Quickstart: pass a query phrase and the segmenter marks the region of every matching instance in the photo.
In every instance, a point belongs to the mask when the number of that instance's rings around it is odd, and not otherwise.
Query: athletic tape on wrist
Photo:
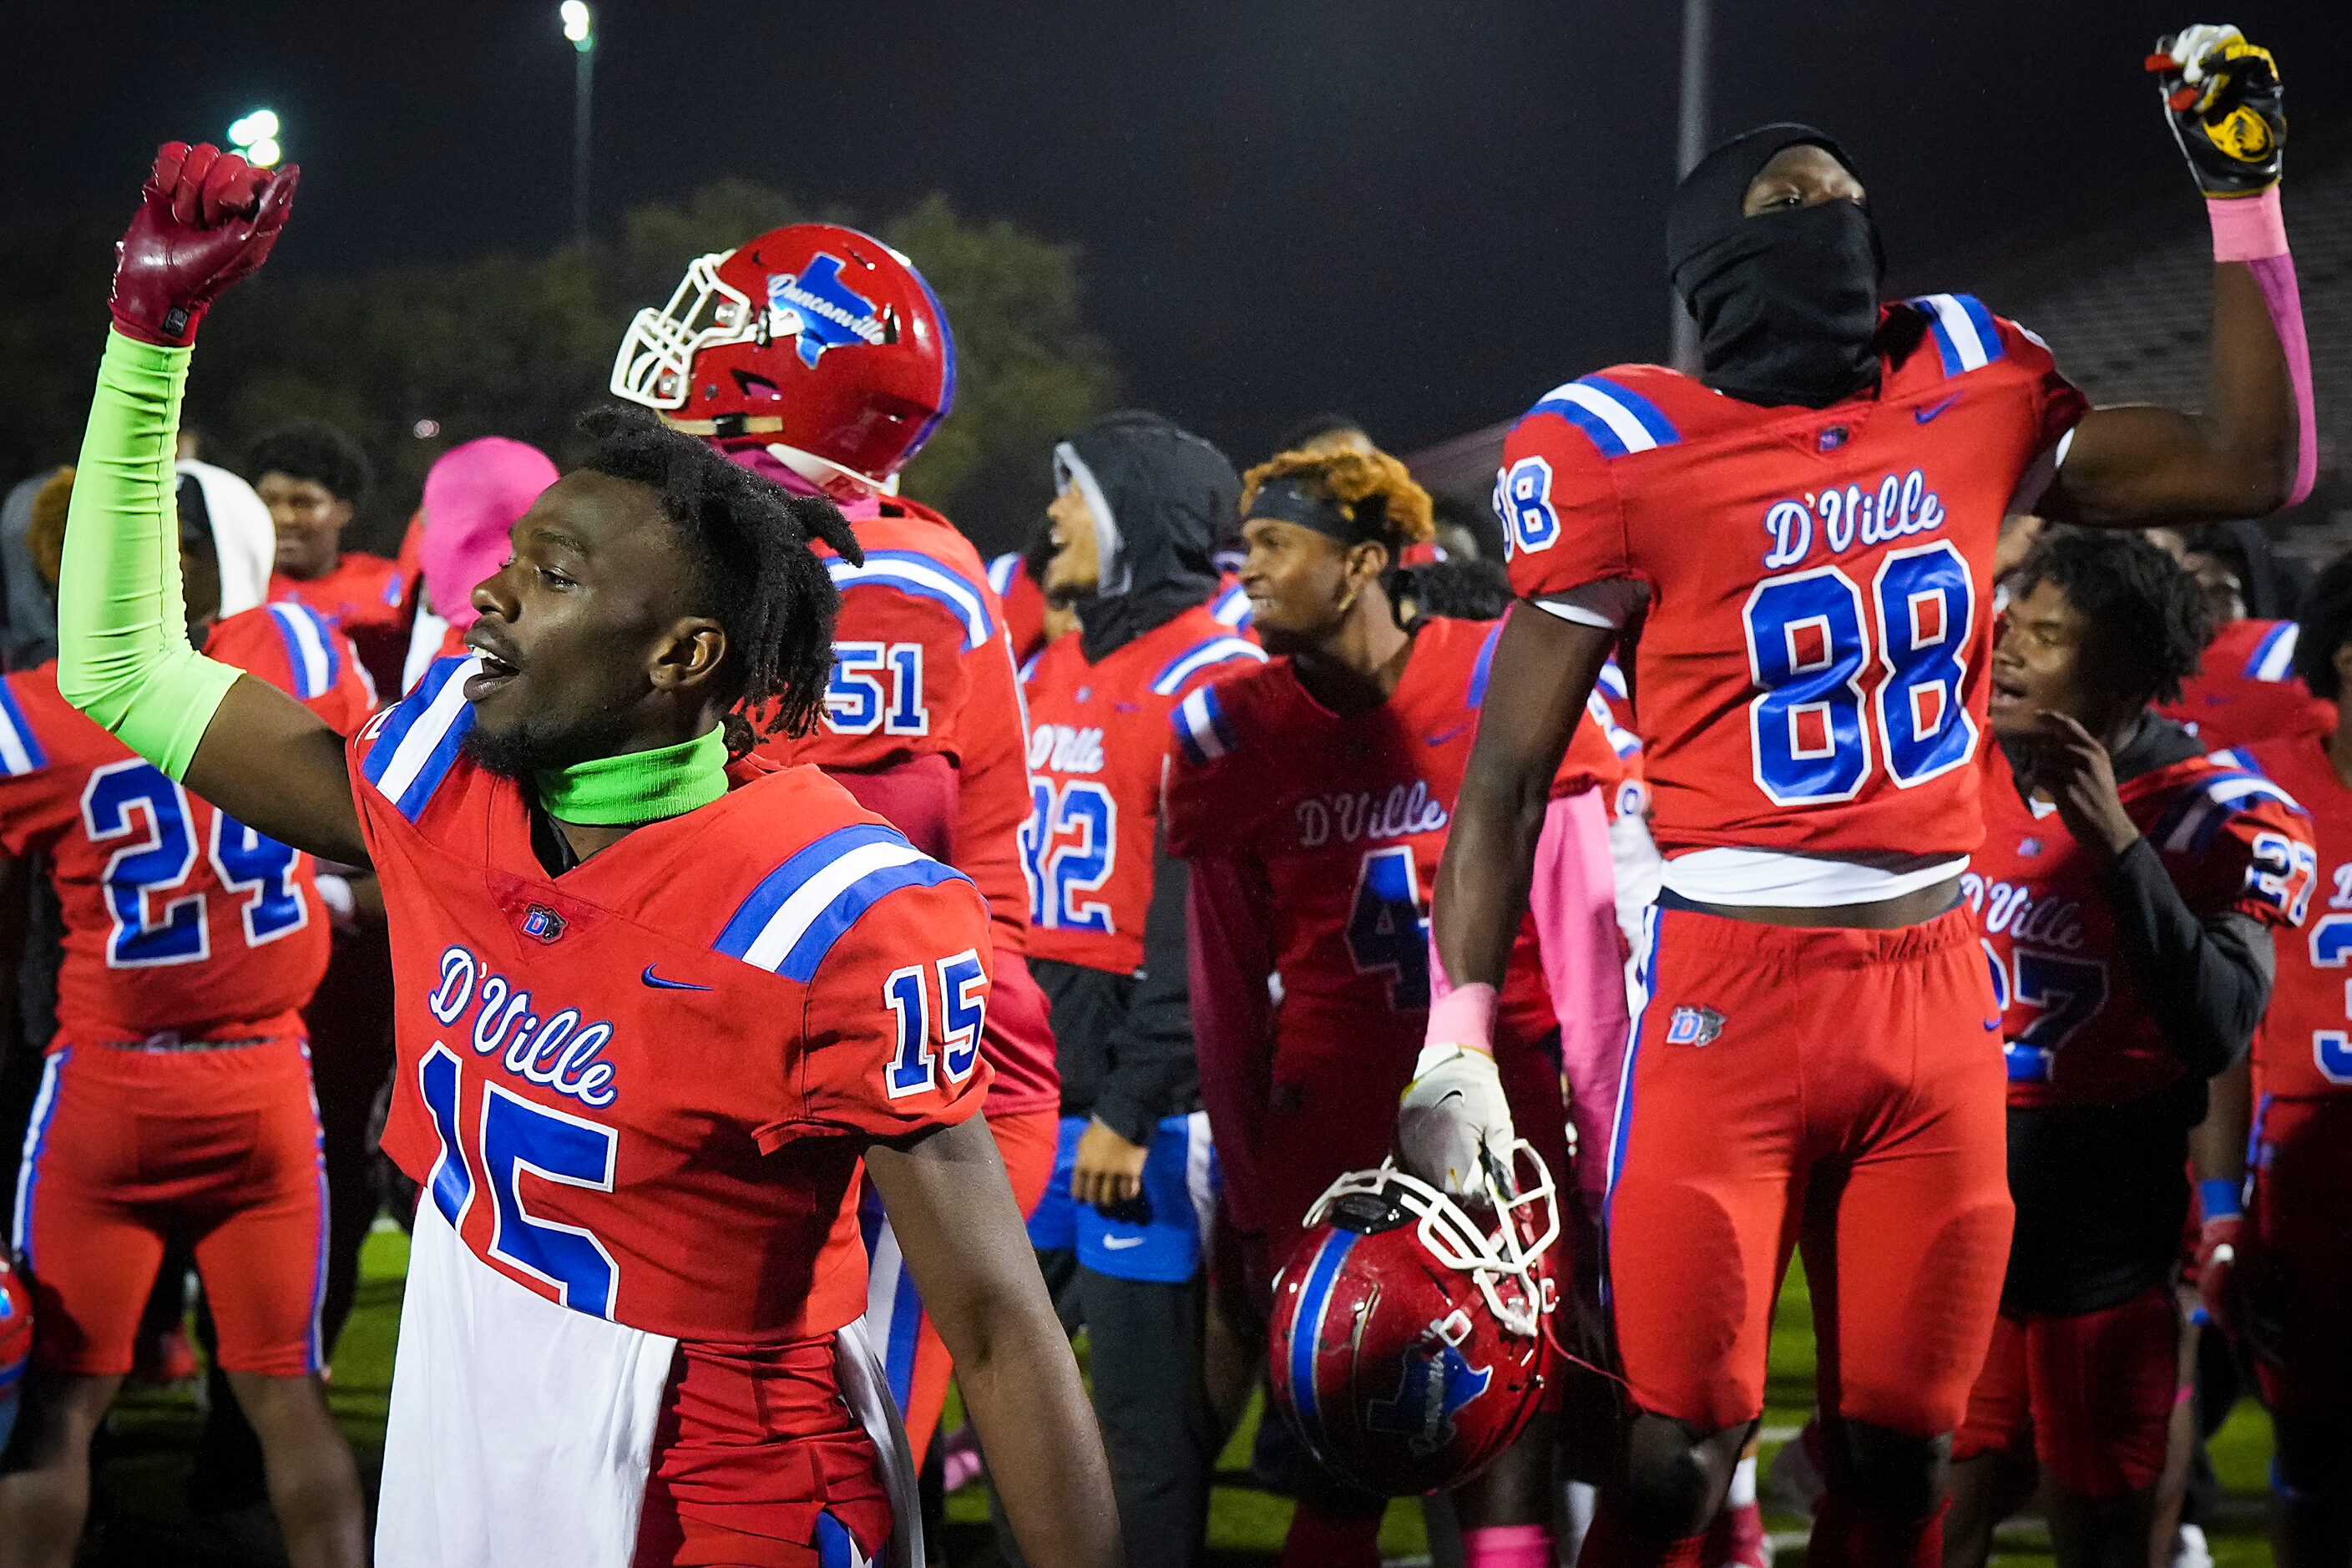
[[[1474,983],[1455,987],[1433,1000],[1424,1040],[1431,1046],[1465,1046],[1492,1054],[1493,1018],[1497,1005],[1497,993],[1494,985]]]
[[[2235,1217],[2242,1215],[2242,1204],[2239,1184],[2226,1179],[2213,1178],[2200,1181],[2199,1184],[2202,1218],[2208,1221],[2219,1218]]]
[[[2216,260],[2223,262],[2253,261],[2288,254],[2279,188],[2275,184],[2256,195],[2230,198],[2208,197],[2207,205],[2213,236]]]

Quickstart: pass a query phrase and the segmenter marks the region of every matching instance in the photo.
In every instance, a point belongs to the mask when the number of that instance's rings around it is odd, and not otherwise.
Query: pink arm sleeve
[[[1588,791],[1551,801],[1537,851],[1530,899],[1545,974],[1561,1031],[1562,1060],[1578,1140],[1576,1185],[1595,1199],[1605,1191],[1607,1159],[1629,1026],[1622,937],[1616,920],[1613,871],[1605,805],[1599,791]]]
[[[2315,395],[2307,339],[2300,304],[2298,283],[2287,243],[2278,186],[2274,184],[2256,196],[2208,200],[2217,262],[2246,262],[2257,283],[2273,321],[2294,388],[2298,423],[2297,473],[2285,505],[2295,505],[2309,496],[2315,481],[2317,451]]]
[[[1192,859],[1188,905],[1192,1016],[1202,1101],[1209,1116],[1223,1178],[1226,1204],[1237,1230],[1262,1234],[1265,1225],[1259,1159],[1271,1082],[1273,1039],[1268,982],[1272,973],[1271,944],[1259,900],[1253,897],[1241,865],[1226,858],[1202,857]]]

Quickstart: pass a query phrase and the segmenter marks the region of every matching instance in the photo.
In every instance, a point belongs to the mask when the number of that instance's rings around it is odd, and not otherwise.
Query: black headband
[[[1271,479],[1262,485],[1246,510],[1246,518],[1284,521],[1308,528],[1348,546],[1369,542],[1393,543],[1387,522],[1385,496],[1372,495],[1357,503],[1358,517],[1351,519],[1339,503],[1314,493],[1286,475]]]

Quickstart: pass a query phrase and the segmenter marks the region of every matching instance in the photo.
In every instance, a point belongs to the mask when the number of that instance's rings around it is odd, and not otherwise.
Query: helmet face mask
[[[670,426],[733,450],[758,447],[809,485],[845,499],[895,488],[892,480],[952,407],[956,366],[951,335],[937,298],[908,259],[874,237],[836,225],[803,224],[769,232],[731,250],[696,258],[664,309],[639,310],[619,346],[610,383],[614,395],[658,411]]]
[[[1368,1492],[1395,1496],[1448,1489],[1467,1479],[1509,1447],[1539,1407],[1548,1384],[1550,1345],[1544,1321],[1558,1296],[1545,1261],[1559,1233],[1556,1190],[1542,1160],[1523,1142],[1514,1151],[1519,1191],[1489,1191],[1491,1215],[1475,1215],[1437,1189],[1390,1164],[1341,1176],[1318,1200],[1276,1285],[1269,1342],[1272,1400],[1326,1470]]]

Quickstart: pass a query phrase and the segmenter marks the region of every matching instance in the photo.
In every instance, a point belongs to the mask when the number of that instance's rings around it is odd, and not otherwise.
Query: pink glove
[[[299,174],[293,165],[271,174],[254,169],[236,153],[224,154],[208,142],[194,147],[176,142],[163,145],[142,191],[143,200],[118,247],[118,265],[110,302],[117,328],[127,335],[160,346],[185,346],[192,342],[198,322],[220,291],[262,265],[286,219]]]

